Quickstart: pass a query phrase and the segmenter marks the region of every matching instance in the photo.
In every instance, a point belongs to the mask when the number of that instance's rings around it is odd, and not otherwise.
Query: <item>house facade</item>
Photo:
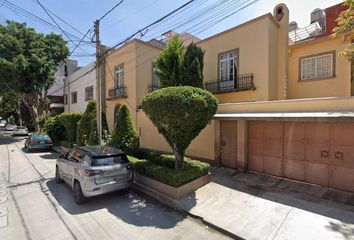
[[[329,36],[334,26],[334,20],[343,9],[342,5],[333,6],[322,11],[314,12],[312,21],[309,26],[303,29],[291,28],[289,34],[289,9],[283,4],[275,6],[273,14],[267,14],[196,43],[205,50],[204,63],[205,88],[215,94],[219,101],[218,111],[214,118],[192,143],[185,154],[215,164],[242,170],[246,170],[293,179],[354,192],[354,151],[351,147],[354,143],[354,99],[352,95],[352,64],[337,54],[354,39],[352,31],[334,39]],[[119,79],[120,70],[119,65],[126,61],[131,64],[133,71],[124,73],[124,82],[127,95],[123,98],[108,100],[107,115],[110,127],[114,127],[114,109],[117,104],[127,104],[131,110],[135,126],[139,134],[141,147],[164,152],[172,152],[164,139],[139,107],[142,99],[149,89],[148,85],[153,83],[153,63],[162,49],[146,50],[149,55],[142,53],[137,55],[137,45],[143,45],[142,50],[149,47],[137,40],[127,44],[116,52],[116,60],[107,58],[107,62],[112,64],[105,72],[117,73],[111,79],[107,78],[107,85],[113,86],[115,76]],[[133,50],[123,53],[130,45]]]
[[[95,99],[96,99],[96,74],[95,63],[91,63],[86,66],[81,68],[75,72],[64,78],[64,102],[65,112],[84,112],[89,101]]]

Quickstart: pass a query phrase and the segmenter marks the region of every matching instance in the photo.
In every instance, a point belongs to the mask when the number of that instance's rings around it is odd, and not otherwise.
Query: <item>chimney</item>
[[[297,29],[298,29],[298,25],[296,21],[293,21],[289,23],[289,32],[293,31]]]
[[[317,8],[315,9],[311,12],[311,24],[315,22],[318,22],[323,32],[325,29],[325,21],[326,23],[325,11],[322,9]]]

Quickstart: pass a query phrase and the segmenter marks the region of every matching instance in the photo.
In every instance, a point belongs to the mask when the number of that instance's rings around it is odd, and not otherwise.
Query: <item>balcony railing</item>
[[[125,98],[127,97],[127,93],[126,88],[125,86],[119,86],[108,90],[109,99],[120,98]]]
[[[148,91],[151,92],[155,91],[161,88],[160,87],[160,86],[156,84],[152,84],[148,86]]]
[[[254,83],[254,75],[252,74],[245,74],[241,75],[238,75],[236,79],[235,80],[221,81],[214,81],[206,82],[205,85],[206,90],[207,90],[213,93],[233,92],[244,91],[254,90],[256,89]]]

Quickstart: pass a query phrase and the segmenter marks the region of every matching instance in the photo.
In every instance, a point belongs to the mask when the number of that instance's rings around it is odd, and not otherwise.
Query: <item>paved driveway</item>
[[[47,152],[31,153],[27,154],[23,150],[23,139],[10,137],[0,133],[0,240],[12,239],[17,240],[24,239],[146,239],[228,239],[225,236],[208,228],[200,222],[164,206],[144,196],[130,190],[112,193],[104,196],[94,198],[85,204],[80,206],[76,205],[72,198],[72,190],[65,184],[57,185],[53,179],[56,154]]]

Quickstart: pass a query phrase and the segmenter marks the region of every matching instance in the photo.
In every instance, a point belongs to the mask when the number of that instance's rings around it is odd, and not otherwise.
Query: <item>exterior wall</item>
[[[345,59],[345,58],[338,56],[338,52],[342,51],[349,43],[348,39],[344,41],[342,37],[334,39],[328,37],[316,40],[311,40],[307,42],[299,43],[290,47],[289,56],[289,67],[290,65],[288,84],[288,99],[303,98],[310,98],[340,96],[351,96],[351,69],[350,62]],[[313,80],[299,80],[299,67],[299,59],[302,57],[324,53],[335,51],[335,76],[330,78],[317,79]]]
[[[139,110],[138,115],[138,130],[140,142],[140,147],[144,148],[166,152],[172,153],[172,150],[163,137],[158,131],[151,121],[150,121],[142,110]],[[214,127],[215,121],[211,121],[202,131],[192,142],[186,152],[186,155],[189,156],[204,159],[211,161],[215,160],[214,147]]]
[[[323,98],[301,99],[288,100],[270,101],[265,101],[242,103],[238,103],[220,104],[218,108],[218,113],[249,113],[253,112],[260,113],[264,113],[271,112],[269,113],[280,112],[316,112],[325,111],[323,112],[332,111],[354,111],[354,97],[331,97],[329,98]]]
[[[65,83],[64,94],[67,94],[67,104],[65,104],[65,112],[84,112],[88,103],[85,99],[85,88],[93,85],[93,99],[96,99],[96,70],[94,70],[85,75],[84,74],[96,66],[93,62],[72,74],[69,77],[65,78]],[[71,103],[71,92],[77,92],[77,103]],[[82,75],[84,76],[80,77]]]
[[[114,109],[117,104],[123,105],[123,104],[127,105],[132,117],[134,125],[136,124],[136,114],[137,108],[136,99],[136,73],[135,69],[136,63],[135,53],[136,43],[135,41],[131,41],[122,47],[107,56],[106,61],[105,73],[106,77],[106,94],[107,98],[106,107],[106,116],[108,124],[110,131],[114,130],[113,129],[114,123]],[[109,99],[109,89],[115,88],[115,66],[119,65],[124,63],[124,85],[126,88],[127,94],[127,98],[121,98]]]
[[[220,103],[242,101],[268,100],[270,98],[269,93],[269,79],[270,65],[269,60],[270,25],[276,25],[273,18],[270,14],[267,14],[237,27],[198,42],[197,45],[205,50],[204,63],[204,76],[205,82],[212,81],[217,81],[218,77],[218,54],[237,49],[239,50],[239,74],[253,73],[256,90],[254,91],[249,91],[226,93],[218,94],[216,95],[220,102]]]

